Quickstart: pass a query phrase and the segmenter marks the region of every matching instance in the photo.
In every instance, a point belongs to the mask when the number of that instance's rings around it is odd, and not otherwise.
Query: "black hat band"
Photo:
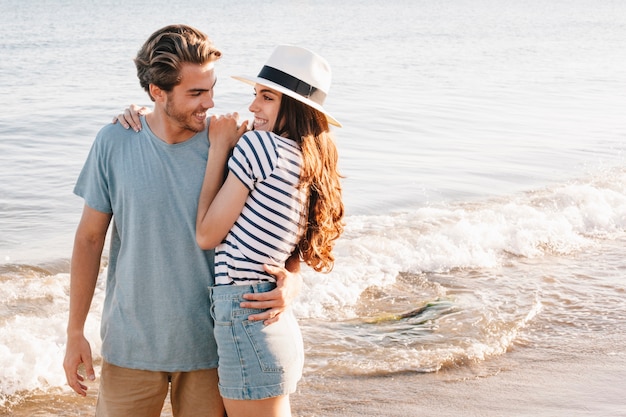
[[[259,73],[257,77],[262,78],[280,85],[322,106],[327,94],[319,89],[293,76],[275,68],[267,66],[264,66]]]

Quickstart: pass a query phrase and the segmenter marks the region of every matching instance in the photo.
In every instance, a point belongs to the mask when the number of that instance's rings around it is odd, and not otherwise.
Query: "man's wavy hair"
[[[181,82],[180,70],[184,63],[189,63],[203,65],[218,60],[221,56],[221,51],[217,49],[205,33],[186,25],[169,25],[153,33],[143,45],[134,60],[137,70],[137,75],[143,89],[149,94],[152,101],[154,100],[149,91],[149,85],[153,84],[165,91],[169,92]]]

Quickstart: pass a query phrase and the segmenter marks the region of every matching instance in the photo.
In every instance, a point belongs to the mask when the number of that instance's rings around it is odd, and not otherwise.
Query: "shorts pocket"
[[[256,354],[262,371],[265,372],[277,372],[282,373],[291,366],[298,360],[298,352],[296,338],[299,337],[299,332],[295,331],[292,324],[295,319],[287,313],[283,313],[283,315],[278,322],[268,325],[264,325],[263,321],[252,321],[244,320],[242,324]]]

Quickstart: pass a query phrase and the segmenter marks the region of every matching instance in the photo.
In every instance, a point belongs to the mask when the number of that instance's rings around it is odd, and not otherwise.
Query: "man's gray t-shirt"
[[[206,129],[185,142],[170,145],[155,137],[142,117],[143,130],[138,133],[123,128],[118,124],[107,125],[98,133],[74,190],[75,194],[84,198],[86,205],[98,211],[113,214],[106,292],[101,324],[102,356],[108,362],[121,367],[159,371],[186,371],[217,367],[217,354],[209,308],[208,287],[213,284],[213,251],[202,251],[195,242],[195,227],[198,199],[203,181],[209,147]]]

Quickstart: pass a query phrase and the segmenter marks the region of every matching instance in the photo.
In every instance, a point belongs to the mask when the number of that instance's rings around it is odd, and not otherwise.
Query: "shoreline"
[[[476,367],[465,367],[433,373],[405,373],[391,376],[320,378],[306,377],[300,384],[298,393],[292,396],[293,416],[300,417],[327,416],[382,416],[395,417],[424,416],[452,417],[467,416],[496,417],[530,416],[539,417],[576,417],[580,416],[599,417],[626,416],[626,398],[623,384],[626,379],[626,356],[623,352],[619,354],[575,354],[547,356],[531,348],[522,347],[508,353],[502,357],[489,359]]]
[[[477,416],[484,417],[515,417],[519,416],[548,417],[626,417],[626,398],[622,384],[626,379],[626,352],[560,352],[556,349],[518,346],[502,356],[489,358],[481,363],[460,366],[433,373],[404,373],[376,376],[341,376],[305,375],[291,399],[293,417],[377,417],[381,416],[392,417],[432,416],[443,417]],[[91,386],[87,399],[66,392],[35,395],[9,411],[0,411],[0,416],[26,417],[93,416],[97,394],[97,382]],[[167,399],[161,417],[171,417],[171,408]]]

